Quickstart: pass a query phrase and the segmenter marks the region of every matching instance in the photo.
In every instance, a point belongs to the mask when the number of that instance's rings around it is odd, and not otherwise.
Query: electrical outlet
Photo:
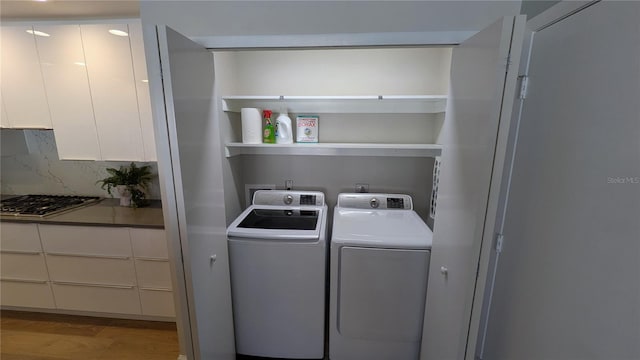
[[[358,182],[355,186],[355,192],[358,193],[368,193],[369,191],[369,184],[359,183]]]
[[[291,190],[293,185],[293,180],[285,180],[285,189],[287,190]]]

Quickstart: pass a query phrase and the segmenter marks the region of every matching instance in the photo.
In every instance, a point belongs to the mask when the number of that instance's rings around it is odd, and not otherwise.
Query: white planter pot
[[[120,201],[120,206],[126,207],[130,207],[131,205],[131,198],[132,196],[130,191],[127,187],[126,185],[117,185],[116,188],[119,195]]]

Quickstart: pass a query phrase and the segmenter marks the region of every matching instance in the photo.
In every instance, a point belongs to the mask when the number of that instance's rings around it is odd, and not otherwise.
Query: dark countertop
[[[0,216],[0,221],[5,222],[19,222],[49,224],[66,225],[103,226],[130,227],[153,228],[164,229],[164,224],[161,201],[157,200],[152,200],[149,207],[139,208],[119,207],[119,199],[106,198],[95,204],[61,213],[43,217],[23,217],[7,215]]]

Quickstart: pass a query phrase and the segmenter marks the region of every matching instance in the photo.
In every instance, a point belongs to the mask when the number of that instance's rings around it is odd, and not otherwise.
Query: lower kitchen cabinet
[[[0,254],[0,274],[2,275],[2,279],[11,279],[15,280],[19,279],[40,281],[41,280],[48,281],[48,276],[44,256],[41,252],[9,252],[3,250]]]
[[[101,257],[73,254],[66,255],[60,254],[47,254],[47,264],[51,281],[58,281],[78,283],[86,283],[100,285],[108,285],[135,286],[136,273],[132,259],[105,258]]]
[[[140,302],[137,288],[134,286],[102,285],[52,281],[53,291],[56,303],[58,309],[95,312],[123,314],[133,314],[137,315],[141,314]]]
[[[149,229],[131,229],[131,239],[135,262],[138,285],[140,290],[140,297],[143,315],[156,316],[175,317],[171,279],[170,265],[168,259],[168,253],[164,231]]]
[[[0,303],[4,306],[50,309],[54,309],[55,305],[51,288],[49,282],[45,280],[41,281],[31,280],[16,280],[3,278],[0,282]]]
[[[46,253],[65,254],[80,254],[102,256],[111,256],[130,257],[132,253],[130,237],[128,228],[112,227],[82,226],[52,225],[38,225],[42,241],[42,245]]]
[[[148,316],[152,316],[175,317],[175,312],[172,291],[160,289],[140,288],[140,298],[142,309],[142,314]]]
[[[163,260],[136,258],[135,262],[136,266],[137,277],[138,283],[141,288],[146,288],[161,289],[171,291],[172,288],[170,276],[170,268],[168,260]]]
[[[36,224],[23,224],[3,223],[0,229],[1,240],[0,245],[0,304],[7,306],[18,306],[53,309],[55,305],[49,281],[46,264]]]
[[[171,318],[175,317],[171,276],[164,230],[112,227],[2,223],[1,263],[1,305],[24,308],[43,308],[98,313],[102,316],[110,314]]]

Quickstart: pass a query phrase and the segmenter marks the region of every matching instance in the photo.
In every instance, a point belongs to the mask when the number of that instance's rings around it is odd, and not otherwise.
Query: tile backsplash
[[[3,195],[24,194],[82,195],[86,195],[106,197],[110,196],[106,191],[101,189],[97,181],[108,176],[106,168],[117,168],[122,165],[128,165],[130,162],[60,160],[59,161],[53,131],[49,130],[23,130],[28,150],[24,151],[12,152],[8,155],[2,154],[0,161],[1,168],[0,179],[0,191]],[[149,188],[149,198],[154,199],[161,199],[157,176]],[[157,165],[154,161],[149,163],[136,163],[140,165],[151,165],[153,174],[157,174]],[[17,131],[15,130],[0,130],[4,131]]]

